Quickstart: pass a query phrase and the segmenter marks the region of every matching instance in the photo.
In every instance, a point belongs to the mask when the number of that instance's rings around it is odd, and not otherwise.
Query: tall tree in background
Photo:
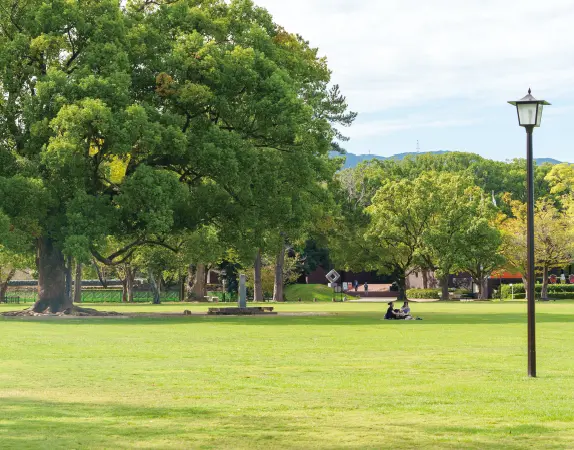
[[[372,204],[372,200],[382,183],[380,170],[377,164],[372,162],[361,163],[357,168],[344,170],[337,174],[331,186],[337,207],[333,219],[324,223],[324,233],[328,236],[329,254],[331,261],[338,267],[344,270],[351,270],[356,272],[380,270],[383,266],[379,262],[380,256],[386,253],[381,241],[369,239],[367,233],[371,219],[366,209]]]
[[[369,242],[381,248],[379,259],[379,264],[385,267],[393,276],[399,288],[398,300],[406,300],[406,280],[411,271],[415,269],[415,263],[423,248],[423,235],[431,223],[436,206],[433,201],[432,196],[437,185],[434,181],[434,174],[427,174],[419,177],[414,180],[388,181],[378,190],[367,210],[371,217],[371,221],[367,233]]]
[[[428,176],[433,180],[433,189],[426,194],[426,200],[432,210],[426,227],[422,233],[422,246],[420,250],[420,258],[426,262],[426,267],[432,269],[436,274],[441,283],[443,300],[449,300],[449,281],[450,275],[458,273],[472,264],[466,260],[464,256],[472,257],[465,246],[473,244],[468,240],[474,235],[469,231],[474,228],[475,222],[481,215],[481,211],[488,210],[488,206],[493,204],[489,198],[485,198],[482,190],[474,185],[472,178],[463,174],[439,173],[430,172]]]
[[[541,300],[548,300],[548,291],[549,273],[552,268],[563,268],[571,263],[573,259],[573,252],[574,248],[573,241],[574,236],[572,218],[567,215],[567,213],[560,211],[550,202],[546,200],[541,200],[536,204],[535,242],[537,258],[537,263],[542,273],[542,281]]]
[[[542,298],[547,299],[548,276],[550,269],[564,267],[572,261],[572,219],[568,210],[560,211],[547,199],[541,199],[535,204],[535,269],[542,275]],[[503,237],[501,251],[505,259],[508,268],[521,273],[525,284],[529,275],[527,271],[526,220],[526,204],[516,201],[508,200],[512,208],[513,216],[502,222],[501,227]]]

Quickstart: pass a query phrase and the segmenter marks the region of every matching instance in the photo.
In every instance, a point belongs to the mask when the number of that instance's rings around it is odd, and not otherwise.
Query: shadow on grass
[[[57,318],[53,317],[39,318],[0,317],[0,321],[3,319],[7,321],[34,323],[41,325],[106,325],[129,326],[186,324],[192,325],[210,323],[239,325],[244,326],[296,326],[305,325],[352,326],[369,325],[392,326],[420,326],[441,324],[452,325],[526,324],[526,313],[512,313],[460,314],[433,312],[424,312],[420,321],[391,321],[383,320],[385,314],[376,312],[338,312],[325,315],[298,315],[248,316],[208,316],[204,315],[155,317],[97,318]],[[538,313],[536,319],[538,323],[574,323],[574,314]]]
[[[2,414],[0,421],[0,448],[118,448],[128,448],[128,443],[161,440],[168,437],[176,438],[187,431],[186,423],[199,423],[211,420],[215,415],[213,411],[203,408],[138,407],[115,404],[99,404],[52,402],[18,398],[1,398],[0,403]]]
[[[311,420],[289,415],[298,411],[269,411],[264,415],[251,415],[246,411],[239,415],[233,413],[233,408],[223,410],[185,407],[148,407],[107,403],[89,403],[52,402],[26,398],[0,398],[0,405],[3,413],[0,419],[0,448],[132,448],[142,446],[146,448],[170,447],[177,448],[249,448],[272,445],[289,448],[303,448],[313,442],[314,448],[364,448],[368,441],[368,448],[380,448],[394,444],[395,448],[417,448],[424,447],[488,449],[503,448],[523,448],[526,443],[535,445],[538,438],[550,439],[554,434],[551,428],[538,424],[509,424],[497,427],[484,425],[470,426],[440,425],[433,419],[434,424],[412,424],[364,410],[364,423],[341,418],[337,421],[317,423]],[[316,418],[321,421],[325,418],[320,415]],[[387,429],[381,434],[381,426]],[[345,437],[344,444],[338,439]],[[560,443],[558,438],[552,443]]]

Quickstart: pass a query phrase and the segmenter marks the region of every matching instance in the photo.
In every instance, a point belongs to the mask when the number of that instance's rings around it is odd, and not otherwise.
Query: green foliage
[[[539,199],[535,206],[535,263],[538,270],[546,273],[549,269],[563,267],[569,264],[572,259],[574,230],[572,218],[573,209],[560,210],[551,202],[547,199]],[[513,216],[502,221],[501,226],[503,241],[501,251],[506,260],[506,265],[508,269],[527,275],[526,228],[527,211],[526,204],[516,201],[509,201]]]
[[[441,289],[407,289],[407,297],[410,299],[440,299],[441,293]]]
[[[551,299],[574,299],[574,284],[550,284],[548,287],[548,294]],[[513,287],[507,284],[502,285],[502,295],[503,299],[510,299],[513,297],[512,293],[514,292],[514,299],[526,299],[526,293],[523,283],[513,284]],[[535,291],[538,298],[542,291],[542,284],[536,284]]]
[[[574,165],[566,163],[562,164],[556,165],[555,164],[546,176],[545,179],[550,185],[552,194],[563,195],[570,195],[574,193]]]
[[[7,247],[14,235],[29,247],[39,238],[52,240],[55,249],[86,263],[93,257],[108,266],[133,259],[135,248],[183,240],[181,234],[203,233],[208,226],[215,230],[219,248],[197,251],[189,261],[222,259],[220,247],[233,248],[236,259],[246,260],[255,248],[279,248],[286,239],[293,242],[303,240],[309,226],[325,216],[331,193],[325,188],[339,166],[327,156],[334,140],[345,138],[336,126],[349,126],[357,114],[347,112],[347,104],[337,85],[332,86],[326,61],[300,37],[289,33],[273,22],[271,15],[249,1],[214,1],[199,5],[196,1],[150,2],[144,0],[77,2],[30,0],[23,6],[17,2],[0,8],[0,83],[3,100],[0,104],[0,242]],[[163,254],[146,259],[168,260]],[[111,238],[118,245],[108,246]]]
[[[386,180],[372,199],[372,204],[365,209],[370,215],[370,223],[365,238],[365,245],[377,250],[375,254],[379,265],[394,273],[401,289],[405,276],[416,267],[435,271],[439,277],[480,267],[481,279],[501,261],[496,256],[500,239],[497,230],[488,222],[495,217],[490,203],[468,175],[459,175],[446,172],[427,172],[414,179]],[[482,252],[472,252],[476,247],[481,247]]]
[[[380,168],[383,177],[397,180],[407,178],[412,180],[424,173],[429,171],[453,173],[465,176],[470,176],[476,186],[480,187],[487,196],[494,196],[506,213],[510,212],[501,201],[505,193],[509,193],[514,198],[521,201],[526,201],[526,161],[522,159],[516,159],[506,162],[496,161],[485,159],[476,154],[461,152],[448,152],[441,154],[425,154],[409,156],[402,161],[389,160],[379,161],[374,164]],[[546,177],[553,167],[551,164],[535,165],[535,189],[539,198],[550,194],[551,187]]]

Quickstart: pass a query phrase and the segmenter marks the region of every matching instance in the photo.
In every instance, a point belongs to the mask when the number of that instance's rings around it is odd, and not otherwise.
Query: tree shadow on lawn
[[[315,448],[365,448],[365,442],[372,448],[379,448],[392,442],[399,448],[412,448],[428,446],[454,449],[463,447],[476,449],[523,448],[527,444],[541,444],[540,438],[555,444],[561,442],[551,428],[538,424],[508,424],[504,426],[455,426],[451,420],[429,417],[431,424],[413,423],[367,411],[361,423],[351,418],[347,424],[344,417],[317,424],[312,418],[293,416],[296,411],[269,411],[264,414],[251,415],[246,410],[240,414],[231,409],[179,407],[149,407],[111,403],[86,403],[45,401],[28,398],[0,398],[0,405],[3,413],[0,419],[0,447],[5,448],[131,448],[143,445],[148,448],[174,446],[178,448],[206,446],[216,448],[243,448],[276,445],[283,447],[303,447],[312,443]],[[323,408],[317,408],[321,421]],[[381,433],[381,426],[387,430]],[[326,404],[325,411],[330,411]]]
[[[252,316],[208,316],[204,315],[157,317],[127,317],[122,319],[112,318],[93,318],[85,319],[81,317],[67,318],[3,318],[7,321],[34,323],[41,325],[105,325],[130,326],[189,324],[228,324],[246,326],[285,326],[312,325],[345,326],[370,325],[393,326],[420,326],[441,324],[458,325],[519,324],[526,323],[527,317],[526,313],[499,313],[473,314],[430,312],[426,311],[421,314],[422,320],[418,321],[384,320],[384,314],[377,312],[339,312],[326,315],[292,316],[275,315],[271,316],[256,315]],[[537,323],[574,323],[574,314],[561,314],[544,312],[537,314],[536,319]]]
[[[187,407],[175,408],[140,407],[115,404],[97,404],[58,402],[50,402],[32,399],[7,397],[0,399],[2,414],[0,421],[0,448],[60,448],[99,447],[110,448],[114,447],[127,448],[129,443],[135,441],[149,441],[165,439],[173,433],[177,436],[186,432],[185,421],[211,420],[215,414],[208,409]],[[118,436],[125,442],[123,446],[119,441]]]

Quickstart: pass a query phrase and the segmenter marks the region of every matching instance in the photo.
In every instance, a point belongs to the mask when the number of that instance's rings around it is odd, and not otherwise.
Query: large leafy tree
[[[364,270],[369,271],[382,271],[387,269],[380,262],[380,256],[385,254],[386,249],[380,240],[372,240],[367,233],[371,220],[367,210],[382,182],[380,177],[382,173],[376,163],[361,163],[355,169],[347,169],[338,173],[331,186],[337,207],[331,221],[324,222],[324,234],[328,237],[330,261],[338,268],[359,272]]]
[[[266,164],[289,169],[299,190],[285,189],[287,201],[277,201],[277,211],[292,209],[309,191],[308,186],[329,175],[328,149],[339,133],[332,123],[349,124],[354,117],[345,114],[346,104],[337,89],[329,89],[330,74],[325,62],[306,42],[277,26],[265,10],[254,7],[250,1],[129,1],[124,9],[116,0],[82,1],[1,0],[0,34],[0,146],[5,169],[0,174],[0,190],[12,194],[1,197],[0,207],[10,226],[36,244],[38,253],[39,297],[34,310],[70,311],[72,304],[65,292],[65,253],[85,262],[92,257],[107,265],[119,265],[131,259],[139,246],[158,246],[172,250],[168,237],[177,230],[192,230],[211,224],[222,230],[261,229],[262,214],[252,214],[262,202],[270,203],[271,195],[259,196],[266,181],[273,181],[273,175],[261,170]],[[105,253],[109,235],[126,244],[109,255]],[[296,208],[278,217],[299,218]]]
[[[489,160],[475,154],[463,152],[447,152],[438,154],[430,153],[415,155],[411,155],[400,161],[391,159],[382,161],[376,163],[387,178],[400,179],[408,178],[414,179],[426,172],[432,171],[452,173],[471,177],[475,185],[479,187],[488,195],[494,198],[501,208],[507,207],[503,200],[504,195],[508,193],[515,199],[526,201],[526,161],[522,159],[516,159],[505,162]],[[551,194],[550,180],[546,177],[553,168],[551,164],[535,165],[535,188],[538,199]],[[504,212],[510,213],[509,209]]]
[[[0,58],[0,80],[3,96],[1,133],[2,151],[12,156],[16,169],[4,177],[0,183],[9,188],[18,182],[34,190],[32,198],[44,197],[43,207],[23,218],[21,225],[14,224],[21,232],[28,232],[30,240],[36,240],[38,253],[39,297],[34,310],[56,312],[69,309],[71,300],[65,291],[64,250],[82,256],[92,247],[97,251],[97,237],[114,232],[141,232],[140,241],[163,229],[157,218],[167,211],[167,224],[176,197],[177,179],[164,171],[142,166],[125,178],[125,186],[121,190],[111,178],[111,166],[115,161],[129,158],[130,152],[152,153],[166,147],[167,127],[148,125],[145,131],[133,124],[147,121],[145,109],[133,100],[126,37],[126,23],[116,1],[63,2],[18,1],[3,5],[0,23],[2,28]],[[11,197],[3,196],[0,206],[14,221],[24,211],[16,211],[9,204],[23,201],[23,192],[12,191]],[[160,195],[146,197],[142,193],[151,190]]]
[[[433,198],[437,184],[435,180],[435,174],[425,174],[412,181],[407,179],[399,181],[389,180],[376,192],[371,204],[367,209],[371,219],[367,232],[367,240],[374,247],[378,247],[379,264],[386,268],[394,277],[399,287],[399,300],[406,299],[406,278],[415,267],[416,261],[420,258],[424,243],[423,237],[425,232],[430,225],[436,208],[436,204]]]
[[[542,274],[542,298],[547,299],[548,274],[551,269],[563,267],[571,263],[573,255],[572,237],[573,233],[571,210],[567,208],[563,211],[557,209],[555,205],[547,199],[539,199],[535,206],[535,265],[537,272]],[[528,276],[526,230],[527,212],[526,204],[516,201],[509,201],[512,208],[513,216],[502,222],[501,227],[503,239],[502,254],[506,259],[507,268],[521,272],[525,285]]]
[[[499,259],[495,257],[501,240],[496,238],[497,230],[488,222],[495,217],[495,210],[489,197],[484,195],[483,191],[473,184],[473,179],[464,173],[460,175],[447,173],[431,173],[435,186],[432,193],[427,194],[427,200],[433,208],[432,216],[422,236],[423,246],[420,253],[426,268],[433,269],[441,282],[443,299],[449,299],[448,284],[449,276],[463,271],[470,271],[482,287],[482,281],[492,270]],[[493,257],[488,257],[482,251],[492,252]],[[492,242],[484,242],[492,238]],[[476,252],[479,246],[481,251]]]
[[[414,179],[387,180],[377,192],[367,210],[370,215],[370,221],[365,235],[366,241],[375,251],[378,265],[393,274],[398,285],[400,299],[405,298],[406,276],[418,267],[431,270],[437,274],[443,288],[443,299],[448,297],[448,276],[465,270],[474,272],[481,281],[492,265],[499,264],[500,258],[473,253],[470,249],[485,244],[484,240],[492,238],[494,243],[485,246],[496,255],[499,242],[496,230],[491,223],[495,213],[491,199],[478,187],[473,184],[473,179],[465,172],[458,174],[431,171],[423,174]],[[480,263],[480,269],[474,269]]]

